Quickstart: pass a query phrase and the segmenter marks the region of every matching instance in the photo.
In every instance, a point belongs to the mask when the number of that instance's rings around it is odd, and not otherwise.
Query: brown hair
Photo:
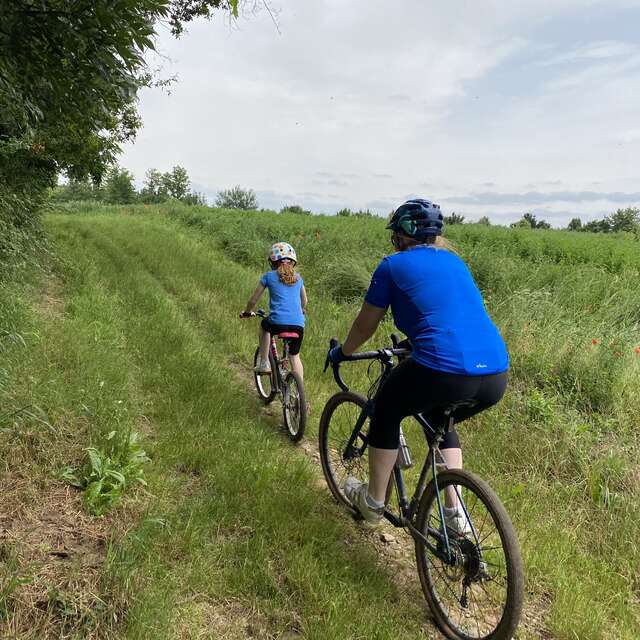
[[[281,282],[287,285],[291,285],[295,284],[298,280],[299,276],[295,271],[295,263],[289,260],[282,260],[278,262],[277,271],[279,278]]]

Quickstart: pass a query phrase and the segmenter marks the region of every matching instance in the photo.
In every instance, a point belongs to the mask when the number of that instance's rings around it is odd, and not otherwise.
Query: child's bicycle
[[[523,599],[523,569],[516,535],[507,513],[497,496],[487,483],[468,471],[445,468],[438,446],[447,431],[453,427],[455,410],[470,403],[459,403],[442,407],[442,422],[431,425],[420,413],[414,416],[425,434],[433,437],[413,495],[408,497],[402,470],[414,465],[402,431],[399,454],[388,489],[384,517],[394,526],[403,528],[413,537],[419,576],[423,592],[438,627],[450,640],[511,640],[519,621]],[[342,391],[329,398],[321,416],[319,431],[319,446],[323,473],[331,491],[337,501],[347,507],[355,518],[360,517],[343,492],[343,482],[350,475],[366,482],[368,475],[367,446],[370,419],[375,399],[375,390],[368,398],[350,391],[342,378],[338,364],[333,366],[334,377]],[[347,360],[378,360],[382,366],[380,385],[393,369],[393,356],[401,358],[410,354],[406,349],[388,348],[351,355]],[[444,515],[445,492],[456,496],[462,508],[464,524],[447,522]],[[331,339],[331,348],[338,345],[337,340]]]
[[[288,435],[292,441],[297,442],[303,437],[306,424],[307,408],[303,383],[298,374],[290,369],[289,356],[289,340],[299,337],[297,333],[291,332],[284,332],[276,336],[272,335],[269,352],[270,374],[259,374],[254,371],[254,381],[260,399],[266,404],[271,403],[278,394],[282,400],[284,422]],[[283,351],[282,358],[279,358],[276,341],[276,337],[283,339]],[[255,313],[250,314],[264,319],[267,315],[262,308]],[[259,346],[254,353],[254,368],[259,363]]]

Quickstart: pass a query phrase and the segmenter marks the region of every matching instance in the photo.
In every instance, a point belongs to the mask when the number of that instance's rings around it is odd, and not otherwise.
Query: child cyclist
[[[307,297],[302,277],[294,270],[297,263],[296,252],[290,244],[283,242],[272,245],[269,258],[271,269],[262,276],[256,289],[247,304],[244,311],[240,314],[243,318],[250,317],[258,301],[265,289],[269,289],[269,316],[261,322],[259,343],[260,347],[259,359],[254,371],[259,374],[269,374],[271,370],[269,359],[269,351],[271,335],[286,332],[297,332],[300,338],[289,340],[289,351],[292,369],[303,379],[303,366],[299,354],[303,338]]]

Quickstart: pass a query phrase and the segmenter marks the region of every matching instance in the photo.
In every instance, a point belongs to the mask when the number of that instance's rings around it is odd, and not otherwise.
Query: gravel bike
[[[265,404],[269,404],[279,395],[282,401],[284,424],[288,435],[292,441],[297,442],[303,437],[306,425],[307,409],[303,383],[298,374],[290,369],[289,354],[289,340],[300,337],[294,332],[283,332],[276,336],[272,334],[270,343],[269,358],[271,373],[267,374],[259,374],[254,371],[254,380],[258,395]],[[259,309],[249,315],[264,318],[268,316],[263,309]],[[279,356],[276,341],[276,337],[282,340],[282,357]],[[259,363],[259,346],[254,353],[254,368]]]
[[[405,529],[413,538],[418,572],[423,593],[437,625],[447,638],[454,640],[510,640],[519,622],[523,600],[523,568],[516,535],[507,512],[497,496],[487,483],[471,472],[460,469],[447,469],[438,447],[446,432],[454,426],[456,410],[474,403],[464,402],[441,407],[442,420],[432,425],[421,413],[414,416],[430,445],[412,497],[408,495],[403,472],[414,464],[402,430],[398,458],[388,487],[384,518],[393,525]],[[393,369],[395,358],[407,357],[410,351],[397,347],[397,336],[392,336],[394,347],[353,354],[346,361],[370,360],[379,362],[383,371],[367,397],[350,391],[340,374],[340,364],[332,365],[335,381],[342,390],[328,399],[321,417],[319,431],[319,450],[324,476],[335,499],[349,510],[356,519],[360,517],[343,492],[343,483],[349,475],[366,482],[368,475],[367,445],[369,426],[377,390]],[[444,511],[447,491],[450,499],[454,495],[464,515],[465,527],[452,528],[446,521]],[[338,340],[331,339],[330,348],[339,345]]]

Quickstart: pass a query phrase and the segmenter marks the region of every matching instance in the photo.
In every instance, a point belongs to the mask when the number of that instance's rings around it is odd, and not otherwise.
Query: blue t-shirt
[[[486,312],[481,294],[468,268],[460,258],[448,251],[429,246],[420,245],[384,258],[375,271],[365,300],[370,304],[380,308],[391,307],[396,326],[409,337],[413,346],[413,357],[417,362],[435,370],[464,375],[486,375],[507,371],[510,361],[503,339]]]
[[[298,280],[292,285],[288,285],[282,282],[279,277],[277,271],[273,270],[264,274],[260,279],[260,283],[268,289],[270,298],[269,305],[269,320],[275,324],[293,325],[303,327],[305,323],[305,318],[302,310],[301,295],[301,289],[303,285],[303,280],[301,276],[298,276]]]

